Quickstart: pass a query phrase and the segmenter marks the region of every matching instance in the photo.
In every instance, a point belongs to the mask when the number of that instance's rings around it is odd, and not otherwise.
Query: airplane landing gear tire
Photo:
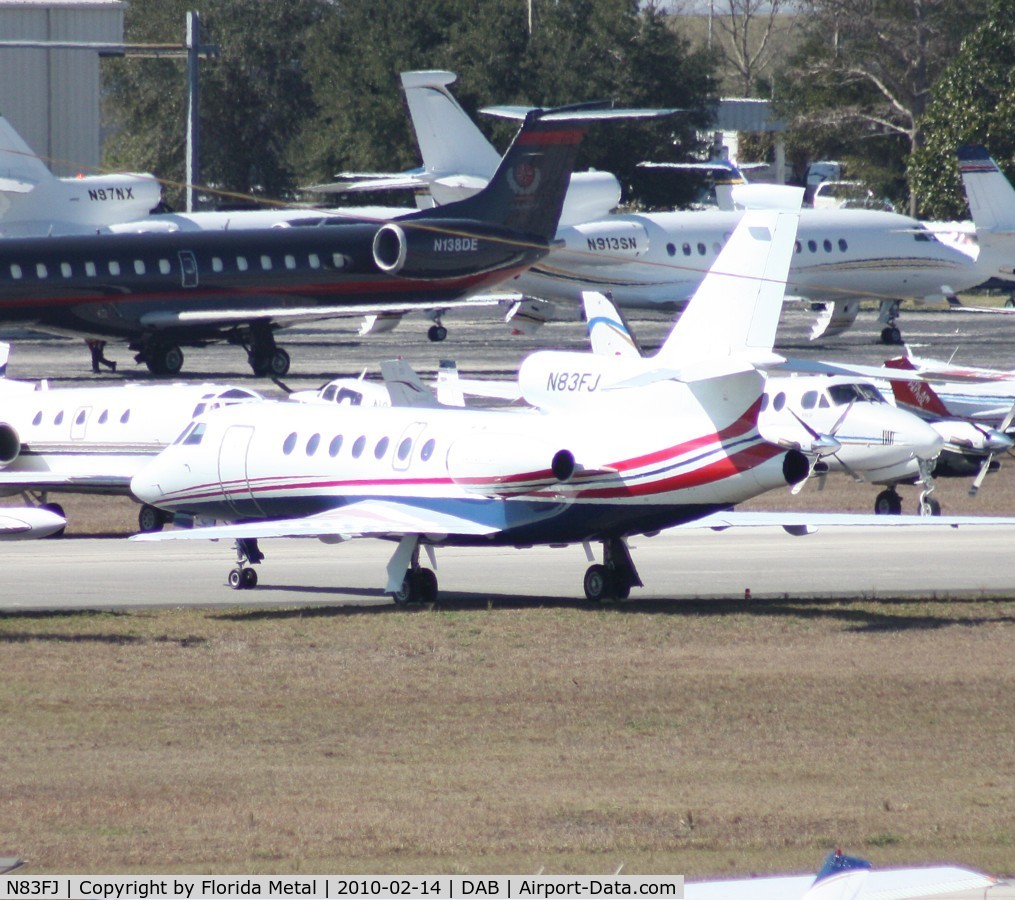
[[[880,337],[883,344],[894,346],[901,345],[903,341],[900,329],[893,325],[885,327],[882,331]]]
[[[586,597],[590,602],[597,603],[607,602],[615,598],[615,588],[611,574],[605,565],[595,564],[586,569],[583,585]]]
[[[392,598],[397,605],[425,604],[435,602],[438,594],[438,583],[436,575],[433,571],[427,568],[418,568],[407,571],[400,589],[392,594]]]
[[[927,497],[920,502],[919,515],[940,516],[942,511],[940,502],[935,497]]]
[[[161,531],[168,520],[165,513],[155,507],[148,504],[143,504],[138,513],[138,528],[141,533],[152,533]]]
[[[248,362],[254,374],[258,376],[265,376],[282,377],[289,372],[291,360],[287,351],[280,347],[276,347],[269,351],[262,353],[251,352],[248,356]]]
[[[172,376],[177,374],[181,371],[185,357],[179,346],[172,344],[167,345],[154,344],[141,354],[141,358],[151,373],[157,375],[167,375]]]
[[[245,590],[254,588],[257,584],[258,580],[257,572],[252,568],[238,566],[231,570],[228,576],[228,582],[230,587],[235,590]]]
[[[429,327],[427,334],[428,338],[431,342],[441,342],[445,340],[448,334],[448,329],[444,326],[439,324],[435,324]]]
[[[901,515],[902,507],[901,499],[896,491],[892,489],[886,489],[877,495],[874,506],[874,512],[878,515]]]

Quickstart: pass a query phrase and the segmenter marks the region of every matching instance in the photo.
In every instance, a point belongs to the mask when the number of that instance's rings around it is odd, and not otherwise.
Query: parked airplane
[[[0,235],[6,237],[44,236],[93,232],[111,225],[145,216],[160,203],[162,185],[153,175],[144,173],[121,173],[58,178],[28,146],[6,118],[0,117]]]
[[[1015,408],[1015,372],[954,365],[949,362],[906,355],[886,361],[886,367],[904,372],[913,372],[934,379],[934,383],[890,381],[898,405],[910,410],[926,419],[944,438],[946,452],[941,461],[955,468],[957,474],[976,474],[969,491],[972,496],[977,493],[987,473],[997,467],[994,457],[1003,452],[1010,452],[1015,444],[1011,435]]]
[[[805,478],[810,465],[803,453],[765,441],[756,428],[764,379],[757,366],[771,362],[786,272],[793,250],[796,216],[785,213],[747,213],[657,355],[639,360],[607,360],[614,367],[604,374],[592,354],[577,354],[554,373],[545,390],[563,398],[596,392],[601,400],[593,416],[589,403],[560,403],[535,411],[344,406],[329,409],[298,403],[268,403],[215,411],[191,423],[175,442],[131,481],[135,496],[186,521],[218,519],[233,523],[141,535],[137,539],[236,539],[238,563],[228,577],[234,589],[255,586],[260,538],[310,536],[329,541],[372,536],[399,542],[387,568],[387,589],[398,603],[433,599],[437,593],[436,575],[418,564],[421,546],[433,558],[433,546],[561,544],[603,542],[604,562],[588,568],[583,585],[590,601],[624,596],[641,583],[625,538],[673,526],[725,527],[738,521],[730,506],[767,490]],[[809,523],[796,514],[745,514],[751,524],[776,524],[802,534]],[[919,517],[808,516],[826,522],[913,524]],[[935,522],[1010,524],[1015,520],[942,517]]]
[[[658,111],[566,109],[533,112],[525,121],[486,189],[464,201],[410,214],[390,222],[345,222],[329,227],[100,235],[0,241],[0,321],[32,325],[51,331],[126,340],[153,372],[173,375],[183,366],[182,344],[200,346],[221,338],[244,346],[255,373],[282,375],[289,369],[289,355],[275,344],[274,330],[297,321],[454,306],[544,257],[553,236],[577,149],[590,122],[601,119],[653,115]]]
[[[129,495],[130,477],[177,436],[185,424],[209,409],[262,398],[246,388],[212,384],[171,384],[49,389],[45,384],[30,385],[36,389],[25,391],[26,382],[0,381],[0,496],[36,494],[48,515],[63,518],[63,508],[48,499],[53,493],[79,493]],[[139,512],[139,528],[143,531],[160,529],[166,520],[156,508],[143,505]],[[4,385],[19,385],[19,390],[5,391]],[[40,512],[39,524],[48,521]]]
[[[802,213],[787,293],[827,304],[811,336],[817,338],[841,333],[854,323],[862,297],[880,300],[883,342],[900,344],[902,338],[895,323],[902,298],[940,299],[985,281],[984,263],[942,243],[916,220],[893,213],[866,210],[807,210]],[[705,211],[609,215],[560,228],[556,237],[564,244],[530,269],[505,284],[528,296],[550,300],[563,299],[578,302],[582,290],[609,292],[621,306],[682,306],[711,265],[741,216],[741,212]],[[440,153],[439,170],[469,172],[471,185],[486,174],[468,154],[456,152],[459,147],[474,147],[486,139],[446,89],[456,76],[447,72],[404,73],[403,83],[426,170],[436,154]],[[455,136],[443,143],[443,135]]]
[[[811,462],[809,476],[818,473],[821,488],[829,471],[843,471],[858,480],[889,486],[876,497],[874,508],[876,514],[900,514],[902,505],[894,485],[915,482],[925,485],[919,503],[920,514],[940,514],[940,506],[933,495],[932,469],[944,443],[938,432],[916,415],[891,405],[871,381],[846,375],[793,375],[769,377],[765,386],[758,420],[759,432],[771,442],[802,451]],[[587,292],[583,299],[593,353],[610,358],[639,358],[643,355],[622,314],[604,294]],[[796,494],[806,483],[807,478],[792,487]]]

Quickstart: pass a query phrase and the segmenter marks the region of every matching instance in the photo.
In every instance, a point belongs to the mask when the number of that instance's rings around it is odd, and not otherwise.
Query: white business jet
[[[260,395],[245,388],[214,384],[168,384],[49,389],[45,382],[38,384],[0,379],[0,496],[33,495],[40,501],[39,512],[2,508],[1,513],[26,517],[42,528],[61,520],[54,531],[66,524],[61,506],[48,498],[55,493],[84,493],[129,496],[130,478],[170,442],[192,418],[219,406],[261,399]],[[166,521],[158,509],[143,505],[139,512],[139,528],[143,531],[160,529]]]
[[[193,523],[215,518],[230,523],[135,536],[142,540],[236,539],[239,561],[228,577],[233,588],[254,587],[258,577],[249,564],[262,561],[259,538],[303,536],[338,542],[353,537],[380,537],[398,542],[387,568],[387,589],[398,603],[433,600],[437,594],[436,574],[418,564],[421,547],[433,559],[434,546],[561,544],[603,542],[604,559],[587,570],[583,584],[589,600],[626,597],[641,582],[626,543],[627,537],[675,526],[725,527],[738,521],[735,503],[805,477],[811,465],[803,453],[765,440],[756,426],[765,380],[758,367],[770,364],[797,218],[789,213],[751,212],[742,218],[722,254],[655,357],[617,360],[586,354],[555,354],[555,368],[539,387],[554,402],[536,410],[434,409],[266,403],[215,410],[198,419],[132,480],[131,489],[139,499]],[[820,522],[913,524],[919,517],[812,516]],[[803,530],[807,525],[798,514],[755,514],[744,521]],[[937,522],[1012,524],[1015,520],[942,517]],[[598,396],[594,416],[585,394]]]
[[[28,146],[8,120],[0,116],[0,235],[10,237],[76,234],[104,230],[111,225],[147,216],[161,201],[161,184],[153,175],[145,173],[118,173],[58,178]]]
[[[804,210],[802,214],[786,293],[827,304],[812,333],[812,338],[835,335],[849,328],[856,319],[862,297],[880,300],[883,341],[900,344],[901,336],[895,323],[901,298],[942,299],[986,281],[985,264],[941,242],[917,220],[893,213],[867,210]],[[579,301],[583,290],[609,292],[620,306],[661,306],[679,308],[690,296],[719,253],[743,213],[723,211],[678,212],[591,216],[562,225],[556,236],[564,244],[525,273],[506,283],[526,296],[549,300]],[[440,186],[455,170],[469,174],[462,187],[476,185],[493,172],[487,160],[497,154],[447,89],[456,77],[451,72],[411,72],[401,76],[426,172],[441,172],[431,188],[440,200]],[[538,321],[538,312],[528,308],[528,320]],[[479,155],[475,148],[484,143],[488,149]]]

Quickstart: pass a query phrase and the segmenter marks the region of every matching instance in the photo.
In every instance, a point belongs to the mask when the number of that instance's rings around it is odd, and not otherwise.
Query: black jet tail
[[[549,109],[496,108],[485,111],[510,118],[523,118],[523,124],[486,187],[470,198],[414,214],[413,218],[433,220],[450,219],[470,219],[505,228],[535,239],[548,242],[554,238],[563,204],[580,145],[591,122],[606,119],[654,117],[669,114],[673,110],[613,110],[600,103]]]

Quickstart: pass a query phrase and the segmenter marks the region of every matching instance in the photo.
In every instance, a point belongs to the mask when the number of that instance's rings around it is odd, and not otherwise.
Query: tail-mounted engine
[[[518,234],[468,220],[431,219],[427,220],[409,220],[384,225],[376,233],[373,243],[373,254],[376,265],[384,272],[408,278],[443,278],[472,275],[530,261],[534,250],[546,249],[520,240]]]
[[[20,437],[14,427],[6,423],[0,422],[0,468],[4,468],[16,460],[20,453],[21,447]]]
[[[573,454],[568,449],[554,449],[552,445],[515,435],[484,433],[461,438],[452,445],[448,452],[447,467],[451,480],[468,491],[488,496],[503,496],[528,493],[568,482],[578,468]]]

